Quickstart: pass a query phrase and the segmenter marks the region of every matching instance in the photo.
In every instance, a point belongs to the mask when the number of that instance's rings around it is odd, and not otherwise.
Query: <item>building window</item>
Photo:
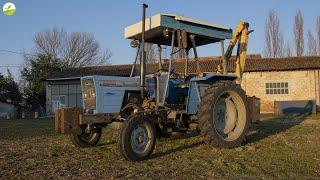
[[[276,83],[266,83],[266,94],[288,94],[288,82],[278,82]]]

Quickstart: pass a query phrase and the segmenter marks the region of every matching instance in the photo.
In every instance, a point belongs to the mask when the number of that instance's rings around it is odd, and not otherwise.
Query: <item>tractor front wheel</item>
[[[156,139],[156,133],[155,129],[154,122],[147,117],[142,114],[133,115],[128,117],[123,123],[120,131],[119,146],[120,151],[125,158],[132,161],[140,161],[148,158],[152,153],[155,147]]]
[[[74,145],[81,147],[88,147],[95,146],[99,141],[101,137],[102,132],[102,128],[97,126],[93,126],[89,131],[87,130],[86,129],[87,126],[85,125],[80,126],[81,132],[80,134],[71,134],[71,141],[72,141]]]

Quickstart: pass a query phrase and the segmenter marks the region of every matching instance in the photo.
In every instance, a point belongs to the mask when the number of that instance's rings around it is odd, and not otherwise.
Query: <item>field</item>
[[[169,139],[162,139],[157,142],[156,150],[150,159],[142,162],[130,162],[125,160],[119,155],[117,147],[117,132],[114,128],[104,129],[103,137],[97,147],[81,149],[73,146],[70,142],[68,136],[54,132],[54,119],[0,120],[0,179],[13,178],[26,178],[37,179],[50,178],[54,179],[85,178],[93,179],[98,178],[114,179],[118,178],[163,179],[175,178],[182,179],[191,179],[198,178],[202,179],[223,178],[276,178],[320,178],[320,120],[318,115],[308,117],[282,118],[267,118],[258,125],[253,125],[244,146],[234,149],[216,149],[202,142],[201,137],[192,132],[186,135],[176,135]]]

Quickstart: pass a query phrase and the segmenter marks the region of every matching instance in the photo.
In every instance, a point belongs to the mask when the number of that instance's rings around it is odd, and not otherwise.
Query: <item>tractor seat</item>
[[[177,87],[182,88],[189,88],[189,82],[183,82],[179,84],[178,83]]]
[[[194,75],[190,75],[186,77],[184,81],[177,85],[177,87],[182,88],[189,88],[189,83],[192,77],[196,76]]]

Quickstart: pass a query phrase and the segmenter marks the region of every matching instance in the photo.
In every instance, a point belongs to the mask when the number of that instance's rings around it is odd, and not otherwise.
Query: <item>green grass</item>
[[[320,120],[320,114],[312,114],[304,117],[306,118],[304,119],[311,119],[316,120]]]
[[[0,120],[0,179],[11,178],[42,178],[78,178],[99,178],[160,179],[169,179],[173,178],[186,179],[198,178],[202,179],[223,178],[274,178],[315,178],[320,177],[320,121],[309,118],[279,119],[267,119],[257,125],[253,125],[247,138],[247,142],[241,147],[234,149],[218,149],[203,143],[200,137],[192,134],[185,136],[177,135],[169,139],[163,139],[157,142],[156,150],[150,159],[142,162],[130,162],[123,159],[117,148],[117,131],[111,128],[105,129],[102,139],[97,147],[87,148],[81,148],[75,147],[71,144],[67,135],[54,133],[54,119]]]

